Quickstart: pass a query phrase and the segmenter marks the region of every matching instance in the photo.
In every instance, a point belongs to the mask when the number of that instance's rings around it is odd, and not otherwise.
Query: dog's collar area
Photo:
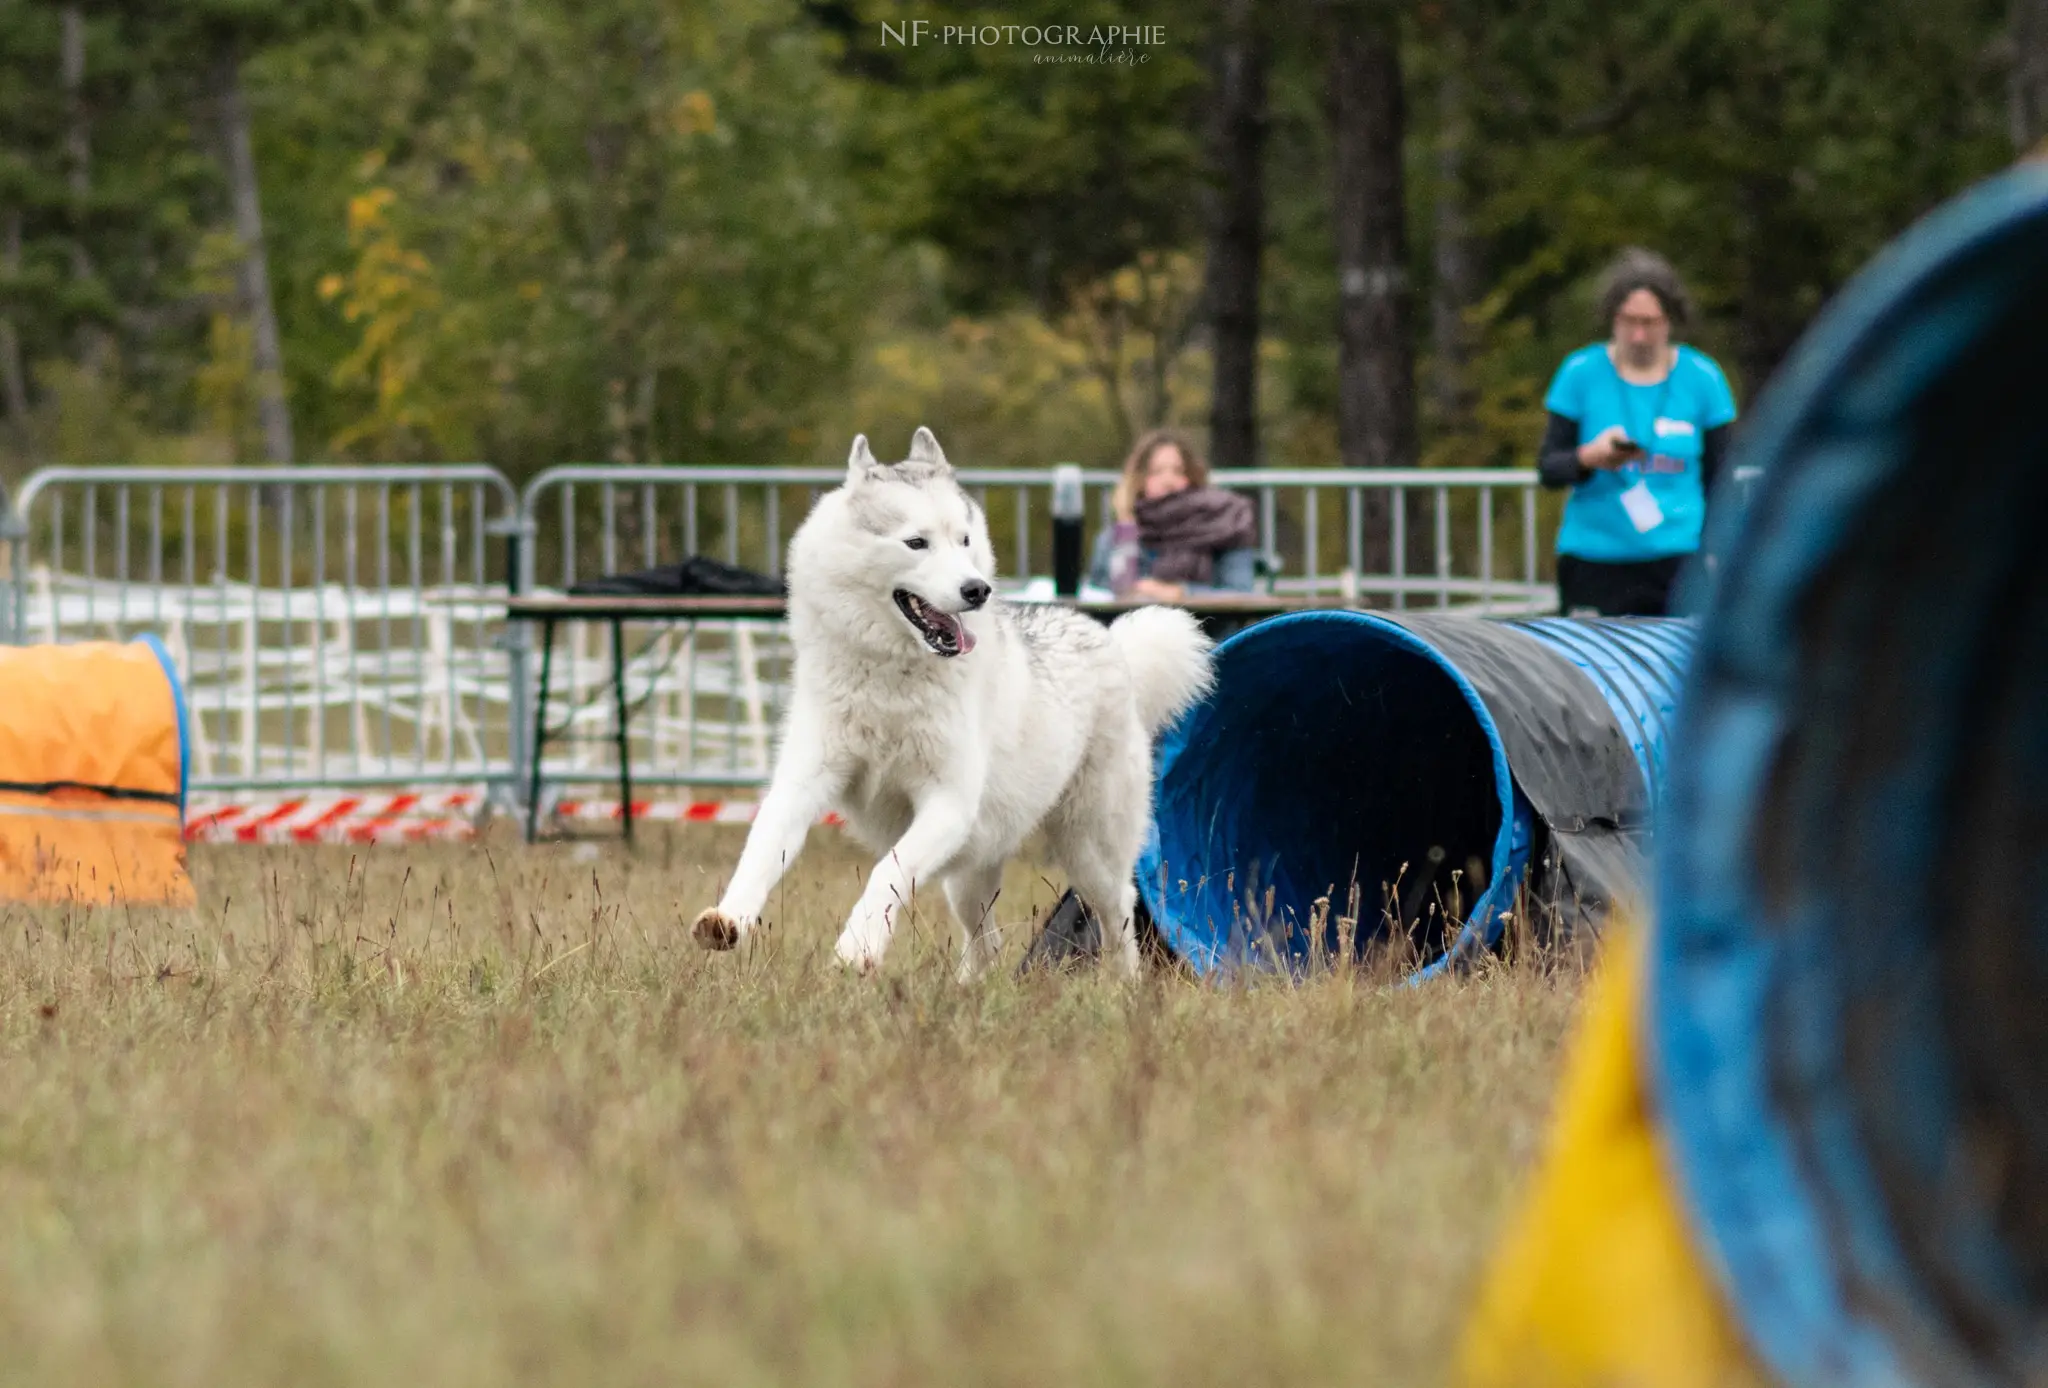
[[[942,657],[958,656],[973,649],[974,635],[956,615],[941,611],[906,589],[896,589],[892,595],[898,608],[917,631],[930,649]]]

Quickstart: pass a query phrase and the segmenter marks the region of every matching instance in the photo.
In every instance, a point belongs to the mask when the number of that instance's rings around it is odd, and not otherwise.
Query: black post
[[[546,739],[546,717],[556,619],[544,616],[541,620],[543,651],[532,730],[529,799],[527,810],[527,843],[533,843],[537,836],[537,820],[542,778],[542,764]]]
[[[614,665],[614,689],[616,705],[616,737],[624,839],[629,845],[633,839],[632,791],[628,742],[628,713],[625,685],[626,654],[622,620],[616,618],[611,622]]]
[[[1074,464],[1060,464],[1055,466],[1051,509],[1053,520],[1053,572],[1056,594],[1071,597],[1078,595],[1083,563],[1083,534],[1085,519],[1085,495],[1081,468]]]

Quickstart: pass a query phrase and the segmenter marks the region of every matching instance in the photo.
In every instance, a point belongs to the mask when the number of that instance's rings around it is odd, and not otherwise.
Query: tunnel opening
[[[1203,972],[1251,961],[1300,967],[1319,954],[1368,953],[1403,932],[1422,963],[1440,957],[1467,920],[1513,890],[1515,797],[1504,751],[1486,708],[1463,677],[1427,644],[1399,626],[1361,614],[1326,612],[1274,619],[1245,631],[1218,649],[1216,694],[1161,740],[1154,838],[1139,868],[1147,907],[1174,952]]]

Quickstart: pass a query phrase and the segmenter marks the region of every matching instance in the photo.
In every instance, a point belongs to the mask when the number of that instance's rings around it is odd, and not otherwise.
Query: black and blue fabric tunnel
[[[2034,165],[2005,174],[1930,216],[1860,274],[1809,332],[1755,409],[1739,458],[1764,470],[1742,527],[1714,537],[1724,553],[1677,726],[1657,871],[1646,1069],[1679,1186],[1743,1331],[1780,1382],[1849,1385],[2034,1383],[2048,1372],[2048,344],[2048,170]]]
[[[1139,862],[1140,893],[1167,946],[1199,972],[1306,964],[1321,951],[1364,948],[1397,929],[1409,934],[1430,970],[1493,944],[1532,864],[1551,898],[1575,915],[1647,891],[1644,840],[1663,778],[1666,732],[1694,638],[1693,623],[1672,619],[1482,621],[1455,615],[1312,611],[1254,625],[1218,647],[1215,692],[1160,739],[1153,833]]]

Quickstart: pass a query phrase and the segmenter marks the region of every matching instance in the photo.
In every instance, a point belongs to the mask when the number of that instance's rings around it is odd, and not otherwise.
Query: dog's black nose
[[[991,587],[987,582],[977,578],[963,583],[961,590],[961,596],[971,609],[977,609],[984,605],[991,593]]]

